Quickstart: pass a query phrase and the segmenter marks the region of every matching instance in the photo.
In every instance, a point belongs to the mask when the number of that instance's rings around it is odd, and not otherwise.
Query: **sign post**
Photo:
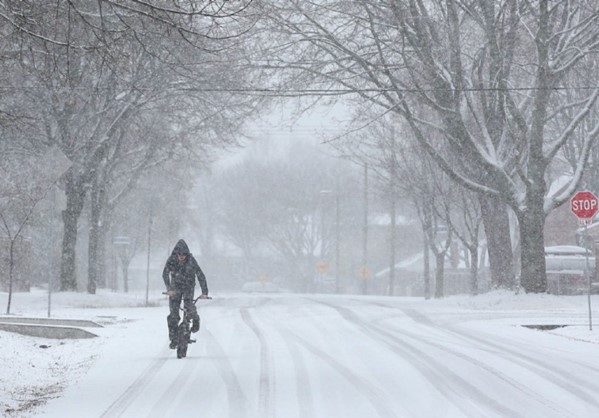
[[[597,213],[599,209],[599,200],[591,191],[579,191],[570,199],[571,210],[578,219],[580,225],[584,225],[584,238],[586,242],[588,235],[587,226],[591,223],[593,218]],[[592,282],[592,277],[590,273],[588,250],[585,245],[585,255],[586,259],[585,264],[585,271],[588,281],[588,299],[589,321],[589,330],[592,330],[591,290]]]

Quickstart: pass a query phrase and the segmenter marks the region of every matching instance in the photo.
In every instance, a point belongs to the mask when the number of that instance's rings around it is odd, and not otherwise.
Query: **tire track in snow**
[[[232,366],[227,357],[227,355],[212,333],[206,331],[207,342],[209,351],[215,354],[211,361],[216,363],[215,367],[222,379],[226,387],[229,409],[229,417],[232,418],[244,417],[249,415],[249,402],[245,394]]]
[[[348,367],[344,365],[327,353],[291,331],[286,329],[280,329],[279,331],[286,336],[286,340],[291,339],[306,349],[330,366],[343,377],[353,386],[357,389],[357,393],[365,398],[377,412],[379,417],[384,418],[396,418],[399,416],[411,416],[409,415],[401,414],[394,408],[387,405],[388,401],[384,397],[380,395],[380,390],[373,385],[367,382],[361,377],[355,373]],[[308,415],[300,415],[303,416],[310,416]]]
[[[284,341],[288,347],[291,356],[294,364],[294,368],[297,379],[297,395],[299,411],[299,417],[311,417],[315,416],[314,412],[313,397],[310,385],[305,383],[310,381],[309,380],[306,366],[297,347],[297,345],[284,337]],[[280,330],[278,330],[281,335],[283,335]]]
[[[101,416],[101,418],[105,418],[120,417],[139,395],[141,392],[158,373],[164,365],[168,359],[166,355],[168,353],[167,348],[163,351],[165,355],[161,357],[150,363],[140,376],[135,379],[128,387],[106,410]]]
[[[215,362],[214,366],[224,383],[226,389],[228,402],[228,416],[231,418],[248,417],[253,416],[248,413],[249,409],[249,403],[224,350],[212,333],[202,326],[201,341],[209,352],[214,354],[211,359],[211,363]],[[203,378],[202,374],[195,372],[201,362],[188,357],[181,362],[182,367],[191,360],[194,368],[190,369],[183,367],[174,381],[155,404],[151,411],[150,418],[163,418],[172,409],[173,401],[186,394],[184,387],[189,386],[190,379],[195,376],[194,381]]]
[[[165,363],[171,359],[171,354],[172,350],[165,348],[162,352],[161,356],[153,361],[148,366],[105,411],[100,417],[103,418],[110,418],[122,416],[141,393],[162,369]],[[210,305],[217,306],[223,304],[220,302]]]
[[[473,341],[477,343],[479,347],[483,346],[492,348],[494,353],[506,360],[515,363],[549,381],[582,400],[599,408],[599,401],[595,397],[580,389],[582,387],[592,389],[593,393],[599,392],[599,386],[593,383],[579,377],[553,363],[548,363],[539,359],[540,358],[528,355],[523,351],[516,351],[510,346],[487,340],[460,330],[452,326],[447,326],[446,330],[459,337],[467,341]],[[418,312],[412,310],[396,308],[403,311],[411,318],[424,325],[438,329],[440,328],[429,318]],[[528,347],[523,346],[523,350],[528,349]]]
[[[167,416],[167,412],[177,403],[175,401],[184,394],[183,388],[187,386],[190,379],[198,367],[200,361],[192,361],[193,366],[190,370],[185,366],[190,363],[188,360],[178,361],[181,369],[175,378],[171,382],[160,398],[155,402],[149,414],[149,418],[161,418]]]
[[[282,318],[280,312],[273,318],[272,323],[288,349],[293,363],[296,379],[296,394],[300,417],[315,417],[314,401],[311,386],[306,383],[310,381],[306,365],[303,359],[297,343],[289,339],[284,336],[286,329],[281,329],[281,322]],[[300,313],[296,308],[291,308],[287,307],[288,311],[285,313],[297,316],[305,317],[304,313]]]
[[[386,330],[372,325],[359,317],[356,313],[345,307],[336,306],[328,302],[316,301],[337,311],[342,317],[362,330],[363,333],[371,338],[388,346],[392,351],[401,353],[402,357],[408,360],[434,387],[468,416],[479,417],[481,412],[474,409],[471,401],[462,395],[467,392],[470,398],[475,399],[478,405],[485,405],[499,415],[514,418],[526,418],[526,416],[504,405],[462,377],[451,370],[447,366]]]
[[[569,411],[562,408],[560,404],[546,397],[535,391],[530,387],[502,373],[488,364],[481,361],[471,356],[447,347],[447,346],[429,339],[424,339],[420,336],[404,330],[400,330],[402,337],[407,337],[419,343],[427,345],[448,353],[469,363],[497,378],[523,393],[531,399],[536,399],[539,403],[560,414],[561,417],[571,417],[576,418],[576,415]],[[485,349],[477,346],[481,350],[489,352],[510,362],[515,362],[501,355],[498,351]]]
[[[488,364],[481,361],[476,358],[460,352],[430,338],[424,339],[422,336],[403,329],[396,329],[397,332],[401,333],[401,337],[407,337],[419,343],[430,346],[452,355],[474,365],[522,392],[532,399],[536,399],[540,403],[558,413],[563,417],[567,416],[577,418],[573,412],[563,409],[560,404],[543,396],[538,392],[514,379],[502,373]],[[407,316],[423,325],[431,327],[437,331],[441,331],[448,335],[464,340],[467,339],[456,331],[452,332],[447,332],[447,327],[441,327],[425,316],[415,311],[411,312],[419,318],[414,317],[405,309],[399,308],[377,303],[372,304],[396,310],[401,310],[403,314],[395,314],[380,318],[376,322],[386,321],[394,318]],[[490,349],[477,345],[477,349],[487,352],[501,358],[506,361],[518,364],[528,370],[534,372],[528,365],[510,358],[502,354],[502,350],[496,349]],[[387,327],[378,326],[387,331],[393,331]],[[547,379],[554,383],[554,379]],[[476,342],[485,342],[483,339]]]
[[[258,417],[267,417],[274,416],[274,408],[271,407],[271,393],[274,389],[274,386],[271,381],[270,353],[269,352],[267,340],[253,319],[247,307],[240,308],[241,317],[248,327],[252,330],[259,340],[260,346],[260,365],[258,405]]]
[[[497,341],[497,335],[495,340],[488,340],[461,330],[451,325],[445,325],[441,326],[425,315],[413,309],[392,306],[379,302],[373,302],[355,301],[365,305],[374,305],[402,312],[402,313],[418,323],[461,339],[469,343],[476,342],[478,348],[496,355],[502,359],[516,364],[554,384],[569,393],[594,406],[599,408],[599,401],[580,388],[591,388],[593,393],[599,392],[599,385],[571,373],[571,370],[560,368],[559,364],[549,363],[537,357],[527,355],[528,346],[520,343],[508,342],[502,344]],[[410,336],[424,343],[431,345],[436,344],[428,340],[424,340],[420,337],[408,332],[401,330],[402,335]],[[544,397],[544,405],[555,405],[552,409],[559,408],[558,404]],[[540,399],[538,392],[533,392],[531,388],[524,387],[528,394],[535,393],[535,398]],[[519,351],[513,349],[514,344],[520,345],[523,349]],[[573,362],[587,369],[587,367],[573,360]],[[572,416],[572,412],[564,411],[563,413]],[[443,346],[444,351],[451,351],[444,346]],[[459,352],[451,350],[455,354]],[[470,361],[477,361],[475,358]],[[495,375],[499,377],[496,371]],[[571,383],[575,382],[577,386]]]

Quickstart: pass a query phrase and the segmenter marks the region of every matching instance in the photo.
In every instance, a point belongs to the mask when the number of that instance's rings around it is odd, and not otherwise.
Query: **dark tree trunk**
[[[90,193],[90,223],[88,249],[88,284],[87,289],[90,294],[95,294],[97,288],[99,283],[100,270],[104,260],[101,256],[100,249],[104,244],[102,241],[105,235],[101,232],[103,228],[101,220],[104,203],[105,194],[101,187],[100,182],[96,179],[93,183]]]
[[[469,249],[470,255],[470,293],[473,295],[477,295],[479,290],[478,289],[478,265],[479,261],[478,252],[478,245],[474,245]]]
[[[126,264],[123,262],[121,265],[122,269],[123,279],[123,289],[124,293],[128,293],[129,289],[128,269],[129,267],[128,263]]]
[[[109,241],[107,240],[107,236],[112,228],[111,215],[113,212],[113,208],[109,205],[105,205],[102,210],[101,217],[101,228],[98,229],[97,265],[97,284],[99,288],[114,288],[115,285],[110,283],[112,279],[109,280],[110,269],[107,267],[113,266],[115,261],[109,250]]]
[[[99,242],[98,238],[100,226],[99,216],[99,212],[92,193],[92,198],[90,218],[88,249],[88,282],[87,287],[88,293],[92,294],[96,293],[98,271],[98,246]]]
[[[106,266],[107,262],[106,258],[107,256],[106,241],[107,229],[104,223],[101,228],[98,229],[97,248],[97,271],[96,282],[98,288],[107,288],[107,271]]]
[[[81,186],[82,182],[73,179],[73,175],[69,173],[66,180],[66,191],[67,207],[62,213],[64,225],[64,230],[61,261],[60,286],[60,291],[77,291],[76,265],[76,250],[78,221],[84,205],[85,192]]]
[[[423,288],[425,299],[430,299],[431,295],[430,272],[430,248],[428,235],[425,230],[424,236],[423,261],[423,276],[424,283]]]
[[[524,209],[517,212],[519,224],[521,251],[521,268],[520,283],[526,292],[541,293],[546,292],[547,288],[545,255],[544,250],[544,225],[545,221],[544,198],[546,190],[545,177],[548,162],[543,153],[544,137],[546,122],[548,116],[547,109],[551,95],[551,91],[557,80],[549,69],[548,63],[550,59],[549,45],[550,33],[549,25],[550,15],[548,2],[539,2],[540,13],[539,28],[536,37],[536,44],[539,64],[536,69],[536,75],[538,91],[535,97],[531,119],[530,139],[528,163],[528,178]]]
[[[492,285],[496,288],[511,289],[514,285],[515,274],[514,270],[513,255],[507,206],[497,198],[481,196],[480,199],[482,218],[486,237]]]
[[[435,269],[435,298],[440,298],[444,297],[444,276],[445,256],[447,252],[443,251],[435,255],[436,266]]]
[[[10,313],[12,297],[13,289],[13,285],[14,263],[14,239],[10,238],[9,255],[9,275],[8,294],[8,298],[6,314],[9,315]]]
[[[545,256],[544,253],[544,236],[543,232],[544,224],[544,215],[533,215],[529,211],[519,217],[521,240],[521,261],[522,265],[521,276],[521,285],[527,293],[541,293],[546,292],[547,288]]]
[[[521,268],[520,283],[526,292],[539,293],[543,293],[547,291],[546,265],[544,247],[544,228],[545,220],[544,203],[545,185],[542,176],[542,170],[537,170],[536,179],[527,190],[527,194],[525,207],[526,209],[518,213],[521,251]]]

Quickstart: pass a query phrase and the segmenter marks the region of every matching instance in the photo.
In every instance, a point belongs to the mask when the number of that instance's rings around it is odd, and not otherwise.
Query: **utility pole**
[[[329,263],[325,261],[326,253],[325,249],[329,239],[326,239],[327,234],[325,232],[326,227],[325,216],[326,211],[325,206],[326,202],[325,201],[326,197],[330,195],[332,191],[327,189],[325,190],[321,190],[319,194],[320,196],[320,219],[321,223],[320,228],[320,259],[317,264],[317,270],[319,274],[318,276],[319,280],[318,287],[321,287],[324,283],[324,275],[329,269]]]
[[[337,294],[341,293],[340,272],[340,194],[339,179],[338,176],[336,180],[335,201],[335,289]]]
[[[362,262],[361,278],[362,280],[362,292],[364,295],[368,294],[368,282],[369,278],[368,263],[368,164],[364,163],[364,187],[363,194],[364,192],[363,201],[363,219]]]
[[[147,252],[146,275],[146,288],[145,303],[147,307],[149,304],[149,293],[150,271],[150,267],[151,245],[152,227],[153,221],[153,204],[150,200],[149,217],[148,223],[147,246]]]
[[[389,185],[390,189],[389,193],[390,201],[390,264],[389,276],[388,293],[390,296],[394,296],[396,253],[396,166],[397,162],[396,153],[396,147],[395,130],[392,126],[391,133],[391,151],[389,172],[390,180]]]
[[[55,260],[54,255],[52,251],[52,246],[49,250],[50,258],[49,256],[50,262],[48,277],[48,288],[47,311],[47,317],[50,318],[51,316],[52,294],[53,278],[55,264]],[[57,227],[56,226],[57,223],[54,215],[56,214],[56,184],[53,184],[51,194],[51,211],[50,230],[52,243],[56,241],[58,234],[56,231]]]

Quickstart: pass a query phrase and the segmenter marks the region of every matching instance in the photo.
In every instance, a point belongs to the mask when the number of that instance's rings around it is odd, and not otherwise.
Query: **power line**
[[[481,88],[477,87],[456,89],[422,88],[359,88],[353,89],[347,88],[325,89],[291,89],[259,87],[237,88],[203,87],[199,88],[191,87],[175,87],[166,89],[169,91],[180,91],[216,93],[220,92],[235,93],[243,93],[247,94],[251,93],[275,95],[340,95],[362,93],[406,93],[437,92],[441,91],[448,92],[476,92],[527,91],[553,90],[558,91],[591,90],[599,89],[599,86],[572,86],[550,87],[546,88],[542,87],[519,87],[497,88]],[[32,90],[39,89],[46,90],[47,88],[43,86],[0,86],[0,90]],[[81,87],[69,87],[64,89],[81,91],[96,90],[106,90],[110,87]],[[147,91],[149,92],[157,90],[151,88],[125,87],[122,89],[130,89],[136,91]],[[109,88],[114,91],[114,86]]]
[[[535,87],[488,88],[474,88],[450,89],[428,88],[362,88],[352,89],[348,88],[344,89],[285,89],[263,88],[228,88],[224,89],[216,88],[183,88],[179,90],[200,91],[255,92],[280,93],[291,93],[328,94],[359,93],[373,93],[396,92],[407,92],[405,93],[444,91],[449,92],[458,92],[462,91],[466,92],[475,91],[526,91],[549,90],[590,90],[599,89],[599,86],[569,86],[545,88]]]

